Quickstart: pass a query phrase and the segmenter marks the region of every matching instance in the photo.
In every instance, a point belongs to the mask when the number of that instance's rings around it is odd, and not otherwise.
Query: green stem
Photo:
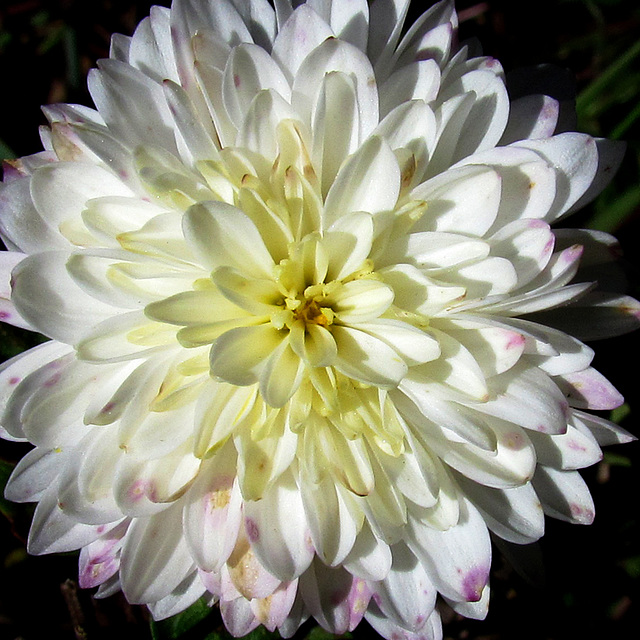
[[[576,104],[578,112],[585,110],[605,89],[610,83],[617,79],[619,73],[637,57],[640,55],[640,40],[638,40],[627,52],[616,60],[599,76],[581,92],[577,99]]]

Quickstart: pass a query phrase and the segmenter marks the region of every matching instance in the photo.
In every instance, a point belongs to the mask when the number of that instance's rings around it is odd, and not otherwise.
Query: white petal
[[[567,331],[582,340],[594,340],[622,335],[636,329],[640,320],[640,303],[629,296],[598,291],[590,292],[576,300],[573,304],[566,306],[554,314],[552,321],[554,326]],[[555,321],[559,315],[559,322]]]
[[[366,383],[384,387],[392,387],[398,384],[407,372],[407,365],[400,355],[391,347],[374,336],[354,328],[334,326],[333,333],[338,349],[338,357],[335,365],[338,370],[349,376]]]
[[[449,395],[468,401],[473,399],[482,402],[487,400],[489,396],[487,381],[481,368],[471,351],[453,337],[433,326],[430,330],[431,335],[437,339],[441,350],[440,357],[424,364],[420,368],[415,370],[415,380],[435,382],[441,385],[441,390],[446,391]]]
[[[395,640],[441,640],[442,636],[442,625],[440,615],[437,609],[432,612],[420,630],[414,633],[407,630],[401,626],[394,623],[381,612],[373,599],[365,616],[366,620],[375,630],[379,634],[384,638],[392,638]]]
[[[9,425],[5,412],[7,405],[20,382],[42,367],[44,363],[54,361],[70,352],[70,346],[53,341],[49,341],[20,354],[0,364],[0,419],[4,427],[9,429],[9,433],[5,432],[2,437],[9,436],[14,439],[23,439],[24,435],[19,415]],[[22,405],[31,395],[35,389],[30,386],[19,404]],[[11,404],[16,404],[14,399]]]
[[[271,277],[274,263],[261,238],[260,232],[252,221],[239,209],[221,202],[207,202],[190,207],[184,218],[184,231],[187,241],[191,244],[208,266],[215,268],[219,266],[234,266],[243,272],[256,277]]]
[[[259,501],[245,503],[244,510],[246,532],[256,556],[267,570],[282,581],[290,581],[300,576],[307,568],[313,559],[314,551],[310,543],[310,537],[300,493],[294,482],[291,474],[284,474],[263,496]]]
[[[337,354],[337,347],[334,339],[331,333],[325,328],[313,323],[305,326],[304,321],[298,320],[292,325],[289,337],[289,344],[298,357],[307,364],[313,367],[325,367],[333,365]]]
[[[326,75],[322,83],[312,123],[313,131],[313,160],[321,182],[321,191],[325,196],[332,185],[339,170],[345,160],[358,149],[360,142],[360,110],[357,98],[355,80],[350,76],[337,70]]]
[[[518,281],[518,275],[512,262],[507,259],[495,256],[489,256],[474,263],[462,266],[450,275],[443,273],[441,277],[446,277],[449,283],[465,287],[469,299],[474,300],[507,294],[516,288]]]
[[[355,579],[341,567],[333,568],[327,567],[320,562],[316,560],[300,579],[299,586],[302,597],[309,611],[322,627],[331,633],[342,634],[353,629],[360,622],[370,598],[370,594],[363,580]]]
[[[636,440],[634,436],[614,423],[599,416],[589,414],[576,410],[572,410],[572,422],[580,429],[586,428],[596,439],[601,446],[616,444],[626,443]]]
[[[271,632],[285,623],[294,604],[297,594],[297,580],[290,583],[284,583],[269,596],[263,599],[255,599],[251,601],[251,607],[254,614],[263,625]]]
[[[361,144],[373,130],[378,122],[378,94],[374,73],[369,60],[360,50],[347,42],[336,38],[328,38],[308,54],[298,69],[292,86],[292,104],[309,125],[312,122],[319,94],[326,74],[336,71],[353,76],[356,82],[356,94],[360,110],[360,121],[359,140]]]
[[[290,100],[290,91],[289,84],[280,68],[268,54],[265,50],[258,46],[250,44],[244,44],[233,48],[225,69],[222,88],[225,107],[229,116],[238,129],[241,128],[252,101],[259,92],[266,89],[272,89],[278,93],[286,100]]]
[[[438,319],[437,326],[464,345],[475,357],[485,376],[490,377],[507,371],[518,362],[525,350],[526,338],[516,331],[497,326],[489,326],[481,320],[477,322],[467,320],[460,317],[460,319],[450,320]]]
[[[445,531],[438,531],[425,527],[417,531],[412,531],[409,546],[424,564],[429,575],[439,592],[446,597],[472,602],[480,600],[483,591],[488,581],[491,558],[491,546],[486,524],[474,506],[467,499],[461,499],[461,515],[458,524]]]
[[[398,59],[396,64],[405,64],[410,60],[432,57],[441,64],[447,60],[452,41],[454,31],[458,23],[457,15],[452,5],[447,2],[438,2],[426,11],[410,26],[399,44],[394,58]]]
[[[32,502],[40,500],[48,487],[54,484],[67,456],[61,449],[48,449],[36,447],[25,455],[16,465],[6,485],[4,494],[7,499],[16,502]]]
[[[241,529],[234,549],[222,571],[222,589],[221,600],[229,600],[232,594],[239,594],[248,599],[258,599],[267,598],[272,595],[281,584],[281,581],[269,573],[259,561],[255,555],[251,546],[245,529]]]
[[[11,324],[24,329],[33,330],[31,326],[20,316],[11,300],[11,274],[14,267],[24,259],[27,255],[20,252],[6,251],[0,252],[0,321]]]
[[[269,409],[276,417],[270,421],[262,414],[258,414],[258,424],[249,420],[234,438],[234,443],[239,455],[238,464],[238,476],[244,500],[259,500],[272,483],[276,481],[278,477],[288,469],[293,462],[296,454],[299,436],[288,428],[288,409]],[[264,423],[271,431],[257,439],[252,433],[252,429],[259,428]],[[266,403],[256,403],[257,408],[267,408]]]
[[[372,136],[347,160],[338,173],[325,201],[325,216],[324,227],[328,227],[341,217],[354,211],[365,211],[373,214],[391,209],[395,206],[399,192],[401,176],[395,155],[384,140],[376,136]]]
[[[437,389],[431,389],[426,385],[414,380],[409,379],[402,382],[400,389],[412,401],[413,405],[407,403],[405,398],[398,398],[398,405],[403,415],[421,430],[425,429],[425,436],[436,424],[438,429],[443,429],[448,441],[467,443],[482,450],[490,452],[493,456],[497,444],[496,435],[483,419],[471,412],[465,410],[457,404],[438,397]]]
[[[425,216],[413,227],[411,231],[436,231],[448,233],[462,233],[482,237],[494,222],[500,203],[502,185],[499,174],[493,168],[478,165],[452,169],[422,184],[412,191],[412,197],[422,199],[428,202],[428,208]]]
[[[176,133],[180,135],[184,142],[186,159],[189,163],[200,160],[218,159],[219,155],[215,142],[216,134],[211,122],[207,128],[206,123],[187,93],[180,85],[170,80],[163,81],[164,93],[169,109],[175,121]]]
[[[505,373],[493,378],[494,389],[498,396],[486,402],[473,405],[476,410],[542,433],[565,433],[568,405],[564,396],[548,375],[535,368],[519,363]]]
[[[81,548],[97,539],[101,534],[103,527],[78,523],[75,519],[64,514],[57,504],[57,488],[54,483],[47,490],[36,508],[29,534],[27,549],[31,554],[38,555],[53,553],[63,553]]]
[[[374,132],[385,140],[393,150],[408,149],[415,158],[416,167],[413,179],[409,186],[421,182],[429,156],[435,144],[436,132],[436,122],[434,112],[421,100],[415,100],[399,105],[384,117]]]
[[[437,339],[426,332],[404,322],[381,318],[367,321],[358,328],[381,340],[393,348],[405,361],[409,366],[424,363],[435,359],[440,356],[441,350]]]
[[[433,60],[418,60],[395,71],[380,87],[380,114],[382,119],[395,108],[400,105],[413,100],[422,100],[428,103],[435,99],[440,88],[440,70],[438,64]]]
[[[438,134],[434,151],[431,156],[427,172],[428,177],[434,176],[445,171],[458,160],[463,159],[455,155],[456,148],[462,128],[464,127],[474,103],[475,95],[471,92],[461,94],[457,94],[449,98],[443,103],[438,105],[435,112]]]
[[[440,433],[426,422],[420,420],[419,416],[408,414],[415,427],[414,433],[425,447],[429,446],[442,460],[462,474],[486,486],[501,488],[509,488],[521,485],[530,480],[534,473],[536,461],[535,449],[523,430],[516,426],[508,423],[489,419],[484,423],[477,419],[476,431],[482,434],[481,428],[488,429],[491,436],[495,441],[495,448],[489,449],[458,441],[449,435],[455,431],[443,427]]]
[[[590,186],[596,174],[598,163],[598,154],[594,139],[584,134],[574,133],[565,133],[541,140],[533,140],[518,142],[518,146],[534,149],[554,167],[558,173],[557,193],[549,221],[556,219],[569,210]]]
[[[116,579],[120,563],[119,559],[123,536],[126,532],[129,523],[125,520],[115,526],[105,527],[105,532],[96,540],[80,550],[79,559],[79,570],[78,583],[81,588],[92,588],[106,583],[115,577]]]
[[[85,524],[106,524],[121,519],[123,514],[116,504],[112,489],[112,480],[115,468],[122,453],[117,444],[115,431],[93,428],[73,449],[59,477],[58,497],[60,508],[68,515]]]
[[[85,361],[99,363],[116,362],[130,360],[153,353],[175,345],[175,329],[168,325],[148,320],[141,311],[130,311],[107,319],[99,323],[91,331],[86,331],[82,339],[77,344],[77,352],[79,357]]]
[[[189,575],[168,595],[154,603],[148,605],[154,620],[163,620],[183,612],[187,609],[207,592],[197,572],[194,572]]]
[[[546,138],[553,136],[558,120],[559,112],[559,105],[558,101],[548,96],[540,94],[535,94],[519,98],[512,101],[510,107],[509,120],[499,144],[505,145],[518,140]]]
[[[219,571],[233,551],[242,522],[241,509],[241,497],[238,485],[234,481],[234,457],[229,455],[230,451],[226,448],[202,468],[196,480],[188,492],[183,515],[183,524],[186,540],[192,555],[198,567],[207,571]]]
[[[428,617],[434,609],[437,592],[431,581],[425,568],[418,559],[404,544],[400,543],[392,547],[393,563],[386,578],[380,582],[372,585],[375,601],[381,611],[393,621],[408,630],[415,633],[422,629]]]
[[[391,566],[392,558],[389,546],[374,534],[366,521],[358,535],[351,551],[344,561],[343,566],[347,571],[355,576],[363,579],[377,581],[385,578]]]
[[[114,197],[130,197],[134,195],[126,185],[109,171],[99,166],[86,163],[65,162],[50,165],[37,170],[32,177],[31,190],[33,201],[40,214],[54,227],[67,220],[79,220],[90,199],[106,196]]]
[[[211,454],[224,443],[232,432],[242,421],[253,408],[257,391],[255,387],[238,387],[222,383],[217,383],[212,380],[202,390],[200,397],[197,402],[194,423],[196,429],[195,436],[194,454],[202,459]]]
[[[260,625],[260,621],[255,615],[251,607],[250,601],[242,597],[231,600],[221,601],[220,606],[221,615],[225,626],[234,637],[243,637]]]
[[[260,373],[266,365],[267,358],[282,344],[286,337],[286,332],[278,331],[270,323],[253,327],[242,327],[228,331],[216,340],[211,351],[211,373],[224,381],[241,386],[251,384],[257,381]]]
[[[198,84],[202,89],[211,118],[214,124],[221,148],[236,144],[238,130],[228,115],[222,99],[224,74],[223,69],[216,68],[211,61],[216,57],[208,55],[209,46],[203,53],[201,44],[206,38],[205,34],[199,34],[193,37],[193,46],[197,54],[197,59],[194,65],[194,70]],[[223,49],[222,53],[223,61],[226,62],[230,50],[225,48],[223,43],[215,43]]]
[[[31,177],[21,177],[10,182],[6,181],[0,186],[0,203],[2,207],[2,218],[0,222],[0,234],[8,249],[30,253],[42,251],[48,249],[67,249],[69,245],[68,241],[60,234],[56,224],[51,224],[42,213],[38,212],[32,201],[30,190],[31,184]]]
[[[128,60],[131,65],[152,76],[158,83],[167,78],[178,81],[178,79],[170,33],[170,12],[167,8],[153,6],[150,11],[150,17],[140,23],[131,39]]]
[[[531,432],[530,438],[536,449],[537,460],[540,464],[562,470],[572,470],[587,467],[595,464],[601,460],[603,456],[602,452],[596,440],[589,430],[585,428],[581,430],[569,424],[566,433],[552,436]]]
[[[557,181],[557,173],[548,161],[544,160],[535,151],[515,145],[504,147],[496,147],[473,155],[460,161],[457,166],[478,165],[490,166],[497,172],[502,181],[502,193],[498,218],[501,223],[507,223],[520,218],[540,218],[551,222],[554,215],[550,215],[556,195]]]
[[[370,9],[370,17],[371,31],[368,44],[368,52],[371,59],[378,62],[379,66],[387,65],[400,37],[403,26],[410,4],[410,0],[375,0]],[[376,67],[376,72],[380,71]]]
[[[290,82],[292,82],[302,62],[308,54],[326,39],[334,35],[333,31],[325,21],[321,19],[315,11],[306,4],[299,6],[279,29],[272,50],[272,56],[283,70]]]
[[[88,79],[89,90],[94,101],[110,130],[116,133],[119,139],[125,140],[132,146],[143,144],[158,145],[173,153],[176,149],[173,131],[173,121],[161,87],[144,73],[125,63],[112,59],[102,59],[99,64],[99,69],[92,70]],[[148,122],[154,122],[153,128],[148,126]]]
[[[113,490],[117,502],[122,512],[144,522],[150,519],[145,516],[152,516],[163,512],[183,494],[198,473],[201,461],[190,455],[188,443],[174,453],[155,460],[146,461],[137,459],[130,454],[121,457],[113,479]]]
[[[518,286],[524,286],[534,279],[546,266],[551,257],[555,240],[554,236],[548,225],[540,220],[529,220],[525,219],[506,225],[489,239],[492,246],[492,255],[503,257],[510,261],[516,270]]]
[[[330,12],[326,18],[321,11],[320,15],[328,21],[337,37],[350,43],[357,47],[364,52],[367,48],[368,33],[369,27],[369,10],[367,0],[348,0],[344,2],[329,2]],[[323,5],[322,3],[311,0],[311,4],[319,8]]]
[[[466,73],[456,82],[448,85],[439,98],[445,100],[450,96],[462,95],[466,92],[473,92],[474,98],[474,103],[470,110],[465,124],[459,132],[459,136],[454,155],[456,161],[472,154],[495,146],[501,137],[507,122],[509,110],[509,100],[503,80],[492,71],[478,69]]]
[[[301,382],[305,369],[305,364],[293,350],[290,345],[288,340],[283,340],[274,350],[261,370],[259,378],[260,392],[266,403],[273,407],[283,407],[297,390]]]
[[[306,516],[315,550],[321,560],[331,566],[335,566],[342,562],[353,546],[357,532],[357,524],[350,513],[341,492],[330,478],[316,486],[308,479],[303,479],[300,489]]]
[[[458,234],[424,231],[409,234],[406,248],[407,262],[412,262],[417,266],[423,269],[440,270],[449,269],[487,257],[490,249],[487,243],[482,240]]]
[[[566,394],[571,405],[579,408],[600,410],[613,409],[619,406],[624,402],[624,398],[604,376],[590,366],[583,370],[561,375],[554,378],[560,387]]]
[[[278,150],[277,126],[280,122],[288,119],[293,120],[297,119],[297,115],[288,102],[275,91],[271,89],[259,91],[251,103],[241,128],[238,133],[237,144],[242,147],[246,147],[271,160],[275,160]]]
[[[121,420],[118,431],[120,447],[139,460],[148,460],[161,458],[170,455],[185,443],[192,436],[195,406],[193,402],[185,405],[161,411],[149,410],[149,405],[145,406],[146,413],[141,420],[131,419],[125,414]],[[156,393],[152,401],[159,397]],[[196,464],[195,460],[191,461]]]
[[[114,313],[114,308],[88,295],[70,279],[65,266],[68,255],[58,252],[49,252],[32,255],[21,262],[13,271],[13,294],[12,299],[21,316],[40,332],[68,344],[73,344],[91,327]]]
[[[181,516],[181,506],[177,504],[149,518],[137,518],[133,520],[128,530],[122,550],[120,576],[123,592],[130,603],[148,603],[155,602],[169,595],[195,568],[185,540],[182,533]]]
[[[238,13],[247,27],[254,41],[267,50],[270,50],[274,41],[277,28],[275,11],[267,0],[231,0]]]
[[[482,597],[477,602],[457,601],[448,598],[444,598],[445,602],[458,614],[467,618],[478,620],[483,620],[487,617],[490,598],[490,585],[487,584],[482,593]]]
[[[7,407],[6,423],[10,427],[11,421],[17,418],[21,421],[25,434],[33,444],[49,448],[53,448],[79,442],[86,432],[83,428],[83,419],[86,408],[92,397],[103,385],[108,384],[112,375],[117,372],[117,368],[107,366],[97,367],[80,362],[71,357],[64,357],[47,364],[27,377],[19,386]]]
[[[465,288],[458,286],[445,286],[442,282],[429,278],[420,270],[412,265],[400,263],[378,270],[378,274],[382,276],[384,282],[394,289],[394,305],[403,309],[421,314],[427,317],[434,317],[453,302],[463,298],[465,294]]]
[[[384,313],[392,303],[393,297],[393,291],[386,285],[376,280],[364,278],[357,280],[352,280],[346,283],[336,291],[329,294],[322,302],[330,305],[340,323],[351,325],[360,325],[374,320]]]
[[[577,471],[563,471],[539,465],[533,480],[533,485],[542,503],[546,515],[572,523],[583,524],[591,524],[595,514],[594,504],[588,488],[585,482]]]
[[[516,544],[530,544],[541,538],[544,532],[544,516],[540,502],[533,488],[530,483],[517,487],[502,489],[483,486],[461,477],[459,481],[464,492],[473,502],[482,515],[490,530],[503,539]]]
[[[328,254],[329,260],[329,267],[327,275],[328,280],[340,280],[350,275],[362,267],[370,252],[373,235],[373,221],[371,216],[365,213],[352,213],[339,218],[331,226],[324,236],[325,240],[323,244]]]

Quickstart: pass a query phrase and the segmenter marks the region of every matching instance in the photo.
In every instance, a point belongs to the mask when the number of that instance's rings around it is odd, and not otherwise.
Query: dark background
[[[506,70],[541,63],[551,63],[570,69],[577,83],[580,131],[628,141],[628,151],[618,176],[603,195],[568,223],[613,231],[621,241],[632,294],[640,296],[639,218],[640,210],[640,6],[637,0],[501,0],[458,2],[462,37],[479,37],[486,53],[499,58]],[[609,448],[604,461],[584,474],[592,488],[597,510],[596,522],[588,528],[549,521],[536,566],[545,574],[545,582],[534,584],[519,575],[496,552],[492,577],[492,601],[488,618],[482,622],[467,621],[446,612],[445,638],[464,640],[565,640],[598,638],[635,639],[640,628],[640,512],[639,505],[640,445]],[[45,123],[38,106],[55,101],[91,104],[84,78],[96,59],[107,56],[111,32],[131,33],[153,3],[137,0],[0,0],[0,156],[23,156],[40,150],[38,126]],[[146,612],[116,597],[96,603],[87,592],[76,593],[77,555],[30,558],[23,549],[30,516],[29,506],[0,503],[0,524],[0,640],[40,640],[44,638],[103,640],[114,638],[148,640],[151,636]],[[595,364],[621,391],[629,403],[614,415],[626,429],[639,435],[638,371],[640,335],[599,342]],[[0,324],[1,357],[8,357],[34,344],[34,337]],[[214,640],[223,637],[215,611],[183,637],[187,640]],[[26,449],[21,445],[0,443],[0,473],[6,473]],[[307,625],[298,637],[319,640],[327,636]],[[154,638],[175,637],[168,625],[155,625]],[[355,639],[371,637],[372,631],[362,624],[352,635]],[[431,4],[414,1],[414,14]],[[270,637],[259,631],[255,638]]]

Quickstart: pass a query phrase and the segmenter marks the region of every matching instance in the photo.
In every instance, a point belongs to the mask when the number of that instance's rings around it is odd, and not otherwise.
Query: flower
[[[38,502],[28,546],[34,554],[80,549],[80,584],[106,596],[121,589],[130,602],[147,604],[158,620],[182,611],[200,597],[219,603],[226,626],[237,637],[261,624],[289,638],[310,615],[331,633],[350,631],[364,616],[385,638],[440,638],[437,594],[463,615],[481,618],[487,611],[491,554],[489,531],[511,544],[532,543],[544,533],[544,515],[587,524],[593,517],[593,503],[578,470],[600,460],[602,444],[629,441],[631,435],[587,410],[615,408],[623,398],[591,365],[593,351],[581,341],[637,328],[640,304],[624,295],[596,292],[588,274],[608,271],[616,242],[606,234],[549,227],[600,190],[620,158],[617,145],[561,129],[559,102],[538,94],[509,100],[500,64],[457,42],[457,18],[451,1],[438,2],[402,35],[408,0],[301,3],[229,0],[175,0],[171,9],[154,7],[131,38],[114,36],[111,57],[90,74],[89,85],[97,110],[69,104],[45,107],[50,126],[42,134],[45,151],[7,165],[0,200],[3,320],[47,335],[51,340],[6,363],[0,373],[3,437],[36,445],[17,466],[6,489],[10,500]]]

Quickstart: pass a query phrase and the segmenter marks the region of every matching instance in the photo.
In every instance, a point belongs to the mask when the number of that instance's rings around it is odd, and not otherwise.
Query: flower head
[[[629,297],[596,293],[579,270],[613,260],[613,239],[601,233],[551,229],[551,224],[601,189],[619,149],[578,133],[557,133],[558,102],[536,94],[510,102],[499,63],[458,43],[453,3],[440,1],[403,33],[409,1],[283,1],[175,0],[171,9],[154,7],[131,38],[114,36],[111,57],[90,74],[89,85],[97,110],[73,105],[48,106],[43,152],[8,165],[0,197],[4,320],[49,336],[50,341],[8,362],[0,372],[3,436],[36,445],[14,471],[6,493],[13,500],[38,502],[28,545],[33,554],[80,549],[80,584],[106,596],[121,588],[130,602],[147,604],[157,619],[180,612],[202,596],[219,603],[230,632],[241,636],[260,623],[288,638],[310,615],[331,632],[344,633],[365,617],[385,638],[440,638],[437,594],[466,616],[481,617],[486,613],[491,552],[489,531],[511,543],[529,543],[544,534],[544,515],[582,523],[593,519],[593,503],[577,470],[601,459],[600,445],[631,439],[622,429],[584,410],[615,408],[622,400],[616,389],[590,366],[593,351],[578,339],[618,334],[636,327],[640,306]]]

